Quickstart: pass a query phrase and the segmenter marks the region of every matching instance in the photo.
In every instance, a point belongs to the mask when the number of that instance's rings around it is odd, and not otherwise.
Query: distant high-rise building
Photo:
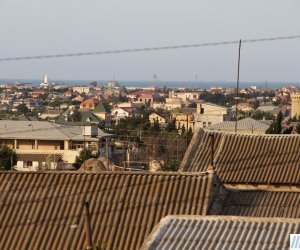
[[[291,93],[292,109],[291,113],[291,117],[296,117],[298,118],[300,114],[300,92],[293,92],[295,93]]]

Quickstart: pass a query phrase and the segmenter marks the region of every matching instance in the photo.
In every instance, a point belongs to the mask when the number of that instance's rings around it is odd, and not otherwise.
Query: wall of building
[[[38,150],[61,150],[61,145],[60,141],[38,141]]]
[[[293,93],[291,94],[292,106],[291,117],[297,116],[295,117],[299,118],[298,117],[300,114],[300,93]]]
[[[224,115],[220,114],[222,115],[200,114],[196,114],[194,115],[195,129],[201,128],[205,128],[211,125],[217,124],[220,123],[224,121]]]

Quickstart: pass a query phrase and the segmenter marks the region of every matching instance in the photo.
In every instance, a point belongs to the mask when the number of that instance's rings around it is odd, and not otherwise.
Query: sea
[[[208,89],[212,87],[235,87],[237,82],[223,81],[155,81],[147,81],[143,80],[139,81],[135,80],[120,80],[116,82],[118,82],[120,86],[123,86],[129,88],[142,88],[152,86],[156,86],[160,88],[166,87],[169,88],[177,88],[186,87],[192,89]],[[274,89],[279,88],[283,86],[293,86],[300,87],[300,82],[284,82],[280,81],[266,82],[240,82],[239,87],[242,88],[246,88],[252,86],[257,86],[257,88]],[[96,81],[98,86],[105,86],[110,81],[108,80],[61,80],[50,79],[55,83],[60,85],[83,86],[95,81]],[[30,83],[34,85],[34,86],[38,86],[42,81],[37,79],[0,79],[0,85],[12,83],[16,82],[23,83]]]

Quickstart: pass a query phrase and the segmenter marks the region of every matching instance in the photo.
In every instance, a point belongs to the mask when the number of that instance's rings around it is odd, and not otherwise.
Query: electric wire
[[[30,56],[12,57],[8,57],[0,58],[0,62],[9,61],[31,60],[36,59],[44,59],[59,58],[72,57],[85,56],[98,55],[111,54],[132,53],[152,51],[172,50],[190,48],[216,46],[239,44],[239,40],[231,40],[233,41],[213,42],[202,43],[190,44],[177,45],[165,46],[155,47],[135,48],[131,49],[109,50],[100,51],[82,52],[69,53],[59,54],[52,54],[44,55]],[[248,39],[242,40],[242,43],[255,43],[272,41],[285,40],[299,39],[300,35],[295,35],[291,36],[283,36],[263,38],[252,39]]]

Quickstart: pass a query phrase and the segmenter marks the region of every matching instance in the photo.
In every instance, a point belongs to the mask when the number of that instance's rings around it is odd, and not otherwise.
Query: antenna
[[[241,45],[241,41],[243,40],[240,40],[239,43],[238,60],[238,64],[237,81],[236,96],[235,100],[236,98],[236,110],[235,129],[235,133],[237,133],[237,129],[238,115],[238,111],[239,95],[239,82],[240,66],[240,59]]]

